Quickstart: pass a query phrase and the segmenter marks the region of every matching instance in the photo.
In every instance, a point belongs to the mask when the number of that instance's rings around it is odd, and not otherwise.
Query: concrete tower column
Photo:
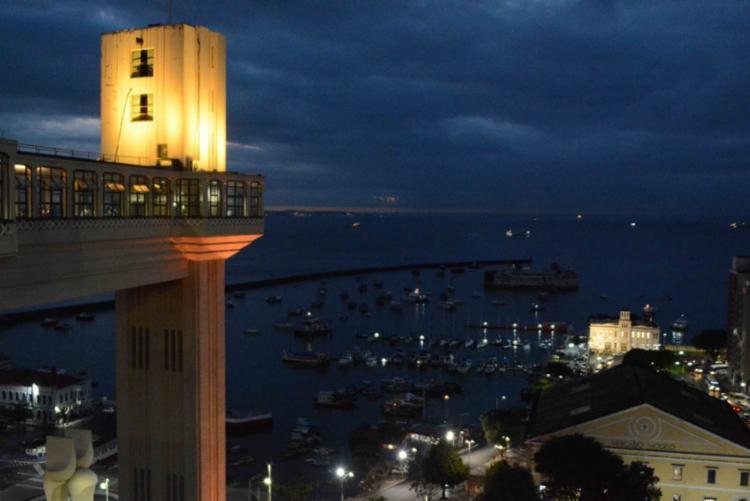
[[[189,261],[187,277],[180,280],[118,291],[116,295],[117,330],[117,428],[119,451],[120,499],[126,501],[213,501],[225,499],[225,328],[224,259]]]

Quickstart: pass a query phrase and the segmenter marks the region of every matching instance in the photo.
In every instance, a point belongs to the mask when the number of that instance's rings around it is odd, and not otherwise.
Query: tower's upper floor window
[[[145,77],[149,77],[153,76],[153,68],[154,56],[153,49],[141,49],[132,51],[131,60],[131,78]]]
[[[153,121],[153,94],[137,94],[132,96],[131,101],[131,121]]]

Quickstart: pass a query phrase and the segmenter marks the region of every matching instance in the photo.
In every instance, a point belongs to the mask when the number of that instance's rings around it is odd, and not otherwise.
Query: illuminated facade
[[[733,257],[732,268],[729,273],[728,310],[728,352],[729,374],[733,383],[747,391],[747,386],[750,382],[750,257]]]
[[[206,28],[181,24],[123,30],[101,35],[101,151],[106,156],[127,162],[158,164],[162,166],[174,165],[187,170],[226,171],[226,43],[223,36]]]
[[[116,315],[116,382],[119,500],[212,501],[226,499],[225,394],[225,261],[263,235],[263,176],[226,171],[225,43],[223,36],[201,27],[171,24],[102,35],[102,153],[90,153],[21,144],[14,140],[0,139],[0,306],[5,311],[115,291]]]
[[[561,384],[543,392],[532,409],[526,445],[527,461],[532,464],[534,454],[546,440],[557,436],[580,434],[597,439],[606,448],[618,455],[627,463],[639,461],[653,468],[664,501],[750,501],[750,431],[727,404],[666,376],[646,369],[629,366],[619,366],[581,380]]]
[[[660,349],[660,331],[658,326],[649,321],[643,321],[631,315],[630,311],[622,310],[618,318],[591,318],[589,329],[589,347],[593,353],[615,355],[625,353],[632,349],[656,350]]]

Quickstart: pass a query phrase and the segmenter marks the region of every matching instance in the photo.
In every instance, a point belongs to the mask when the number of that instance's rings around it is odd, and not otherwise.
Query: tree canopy
[[[445,494],[444,485],[453,486],[459,484],[467,478],[469,470],[453,447],[444,441],[441,441],[431,447],[422,461],[421,468],[422,477],[425,482],[437,484],[443,487],[443,498]]]
[[[492,465],[486,472],[483,481],[484,491],[478,501],[534,501],[538,499],[536,487],[534,483],[530,472],[523,467],[511,465],[507,461],[502,461]]]
[[[504,409],[494,409],[487,412],[481,416],[481,422],[487,444],[497,444],[504,443],[503,436],[509,436],[513,445],[518,444],[523,437],[526,412],[525,408],[519,407]]]
[[[658,370],[671,370],[677,358],[674,352],[663,350],[654,350],[632,349],[625,354],[622,363],[624,365],[636,366]]]
[[[655,486],[659,479],[653,475],[653,470],[641,463],[625,465],[620,457],[607,450],[595,439],[576,434],[552,438],[546,442],[535,455],[536,470],[544,476],[548,494],[551,498],[563,501],[655,501],[660,499],[661,493]]]
[[[704,350],[715,357],[720,351],[725,349],[727,345],[727,334],[726,330],[716,329],[711,330],[702,330],[699,334],[692,338],[691,344],[696,347]]]

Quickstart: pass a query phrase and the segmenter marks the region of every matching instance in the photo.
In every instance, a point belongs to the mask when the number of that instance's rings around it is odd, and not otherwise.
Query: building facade
[[[739,387],[747,389],[747,385],[750,381],[750,256],[734,257],[728,279],[728,342],[727,351],[729,366],[729,375],[733,383]]]
[[[656,350],[660,349],[660,328],[651,320],[646,320],[633,316],[629,310],[622,310],[618,318],[604,317],[598,317],[590,319],[589,334],[589,347],[593,353],[615,355],[625,353],[632,349]]]
[[[91,401],[91,383],[89,378],[50,371],[38,371],[19,369],[0,370],[0,407],[7,409],[12,409],[20,405],[30,411],[30,417],[26,422],[38,425],[53,424],[60,424],[74,417],[82,415],[90,409]]]
[[[645,463],[653,469],[664,501],[750,501],[750,432],[727,404],[663,375],[641,368],[619,366],[579,381],[561,384],[542,393],[532,412],[526,446],[527,459],[533,464],[533,454],[551,437],[578,434],[594,438],[627,463],[636,461]]]

